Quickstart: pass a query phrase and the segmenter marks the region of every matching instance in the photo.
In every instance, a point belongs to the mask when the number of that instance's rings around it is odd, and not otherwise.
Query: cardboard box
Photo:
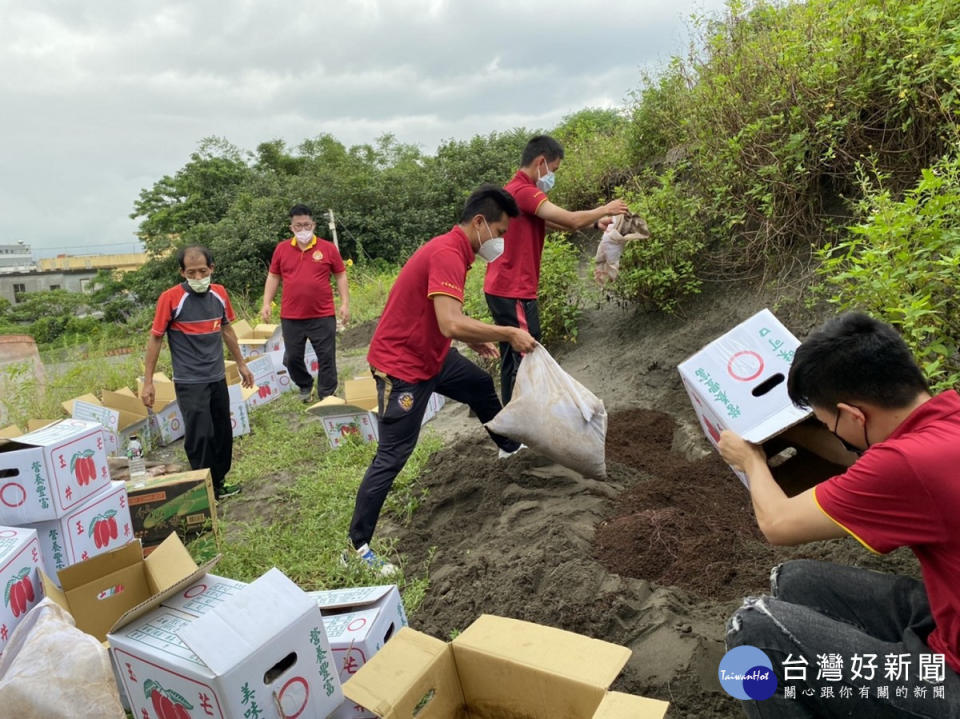
[[[770,456],[785,449],[783,442],[771,443],[772,439],[792,427],[804,424],[794,435],[801,437],[803,453],[783,470],[773,472],[778,481],[791,485],[789,493],[803,490],[776,475],[792,471],[798,464],[815,462],[814,457],[842,457],[849,465],[854,458],[843,451],[839,441],[812,419],[811,411],[797,408],[787,394],[787,378],[794,354],[800,343],[766,308],[707,345],[677,367],[705,435],[716,448],[722,430],[730,429],[751,442],[763,446]],[[842,470],[842,466],[831,466],[812,471],[808,468],[805,484],[809,486]],[[734,470],[746,486],[747,481],[744,473]]]
[[[153,435],[159,445],[164,446],[183,437],[185,430],[183,418],[179,408],[173,381],[162,372],[155,372],[153,378],[155,393],[155,400],[152,413],[147,413]],[[137,378],[137,396],[141,394],[143,382],[143,378]]]
[[[163,606],[109,633],[109,641],[135,716],[150,715],[157,702],[181,704],[191,715],[233,719],[246,716],[274,719],[282,717],[325,717],[343,702],[342,691],[334,669],[320,611],[315,602],[277,569],[273,569],[223,601],[214,601],[196,610],[184,604],[177,608]]]
[[[236,361],[231,360],[225,360],[225,377],[228,385],[241,384],[241,379]]]
[[[453,716],[468,719],[496,716],[536,719],[663,719],[669,703],[607,690],[631,654],[627,648],[557,629],[512,619],[483,615],[449,644],[404,627],[344,685],[344,695],[382,719],[448,719]]]
[[[312,592],[307,593],[316,600],[323,616],[324,627],[331,647],[341,683],[348,680],[403,627],[408,624],[399,591],[395,585],[385,585]],[[351,701],[346,701],[331,715],[331,719],[375,719],[375,715]]]
[[[158,544],[168,537],[171,532],[176,532],[184,541],[211,528],[216,532],[217,524],[216,502],[209,469],[197,470],[125,482],[134,536],[146,547]]]
[[[0,589],[3,593],[3,602],[0,606],[0,653],[13,631],[22,620],[27,611],[38,603],[45,596],[39,574],[43,569],[43,561],[36,530],[27,528],[0,526]]]
[[[59,420],[53,419],[28,419],[27,427],[28,433],[32,433],[57,422]]]
[[[296,384],[292,382],[287,369],[283,363],[284,359],[284,351],[281,350],[267,352],[265,356],[271,359],[272,365],[277,378],[280,393],[291,391],[297,388]]]
[[[13,438],[18,437],[23,434],[19,427],[15,425],[10,425],[0,430],[0,438]]]
[[[60,588],[46,575],[41,575],[45,593],[72,615],[79,629],[104,641],[108,632],[124,626],[157,607],[163,601],[193,584],[219,561],[219,555],[198,567],[176,534],[172,534],[144,560],[140,540],[134,540],[121,547],[58,571]]]
[[[69,406],[68,410],[73,418],[96,422],[103,427],[105,450],[108,456],[119,456],[123,454],[120,447],[118,431],[119,412],[102,406],[97,398],[92,395],[84,395],[63,403],[64,406]]]
[[[322,418],[324,429],[332,448],[337,448],[342,444],[346,437],[351,435],[358,436],[363,442],[378,441],[378,427],[376,413],[347,404],[344,400],[332,395],[309,407],[307,411]]]
[[[200,616],[217,607],[234,596],[249,583],[222,577],[208,573],[180,592],[162,602],[162,606],[184,612],[195,617]]]
[[[37,431],[32,432],[15,439],[0,440],[0,523],[13,525],[50,520],[62,516],[81,504],[86,498],[99,491],[109,483],[109,473],[101,428],[99,424],[73,419],[64,419]]]
[[[371,375],[357,377],[346,381],[344,387],[344,395],[346,403],[353,406],[368,410],[376,410],[378,407],[378,397],[376,383]]]
[[[54,520],[28,525],[37,531],[46,571],[52,573],[126,544],[133,538],[133,529],[124,482],[113,481],[62,517]]]
[[[250,395],[246,401],[249,408],[254,408],[271,402],[280,396],[279,383],[270,358],[266,356],[259,356],[248,361],[247,366],[253,375],[256,388],[256,392]]]
[[[148,417],[148,411],[138,396],[128,388],[124,387],[115,391],[103,390],[101,400],[89,393],[66,401],[61,404],[73,418],[99,422],[104,427],[104,437],[108,456],[125,456],[128,439],[136,434],[145,452],[149,450],[155,445],[156,433]]]
[[[250,397],[257,392],[256,388],[245,389],[239,384],[232,384],[227,387],[230,398],[231,421],[233,436],[235,438],[250,433],[249,410],[247,402]]]
[[[239,320],[234,322],[230,325],[233,329],[236,335],[243,359],[250,359],[261,356],[265,353],[267,344],[269,337],[258,337],[255,332],[253,327],[245,320]]]

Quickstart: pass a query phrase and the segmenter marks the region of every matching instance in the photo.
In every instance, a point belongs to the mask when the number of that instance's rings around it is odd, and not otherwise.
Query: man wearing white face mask
[[[392,574],[396,568],[377,557],[369,547],[382,505],[396,476],[417,444],[422,418],[433,391],[469,405],[482,424],[490,420],[502,409],[491,376],[450,347],[452,339],[463,341],[481,356],[495,357],[499,354],[492,342],[504,342],[518,352],[531,351],[536,344],[531,334],[519,328],[486,324],[462,314],[466,274],[476,257],[488,263],[498,262],[504,246],[502,236],[519,210],[509,193],[493,185],[483,185],[468,198],[457,226],[421,246],[400,270],[374,334],[367,357],[377,385],[379,436],[377,453],[365,475],[359,489],[348,537],[361,560],[384,575]],[[521,448],[517,442],[489,432],[504,457]]]
[[[610,221],[609,215],[618,215],[629,211],[626,203],[619,199],[591,210],[568,211],[548,201],[546,195],[554,186],[555,174],[564,156],[562,146],[552,137],[541,135],[532,138],[523,150],[520,169],[504,187],[515,199],[520,212],[505,235],[505,249],[501,260],[488,266],[484,286],[487,303],[495,323],[527,329],[534,338],[540,339],[539,309],[537,302],[541,258],[547,229],[571,231],[594,225],[603,230]],[[501,392],[504,405],[509,402],[521,356],[505,343],[501,343]]]
[[[222,285],[210,283],[214,267],[210,251],[203,247],[193,246],[179,250],[178,261],[184,282],[163,292],[159,298],[147,348],[141,400],[147,408],[152,408],[155,398],[153,377],[165,333],[170,346],[175,391],[185,427],[184,449],[193,469],[210,468],[215,494],[218,499],[238,491],[235,487],[227,488],[225,478],[232,462],[232,430],[223,352],[224,341],[237,364],[244,387],[253,387],[254,378],[242,357],[236,336],[230,324],[236,318],[227,293]]]
[[[283,292],[280,317],[285,349],[284,363],[294,383],[299,387],[301,399],[306,402],[310,399],[313,381],[305,363],[305,346],[309,339],[317,358],[317,399],[321,400],[335,392],[338,384],[335,354],[336,321],[334,300],[330,281],[331,275],[335,280],[340,300],[339,317],[345,325],[349,320],[349,293],[346,269],[336,245],[315,235],[315,225],[311,210],[303,204],[297,204],[290,211],[290,228],[294,236],[279,243],[275,248],[265,283],[261,314],[262,322],[269,322],[272,314],[271,305],[282,280]]]

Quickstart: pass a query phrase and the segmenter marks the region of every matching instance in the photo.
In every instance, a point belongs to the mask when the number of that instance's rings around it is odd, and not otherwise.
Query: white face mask
[[[547,173],[541,177],[538,168],[538,179],[536,184],[539,189],[545,193],[547,193],[555,186],[555,173],[548,168]]]
[[[498,258],[504,253],[504,237],[493,237],[492,231],[484,218],[484,223],[486,226],[492,238],[485,242],[481,242],[480,246],[476,253],[479,258],[488,263],[492,262]]]
[[[302,230],[294,233],[295,237],[299,243],[304,244],[308,243],[312,239],[313,235],[313,230]]]
[[[204,293],[208,291],[211,283],[211,276],[209,275],[200,279],[187,279],[187,283],[194,292],[199,293]]]

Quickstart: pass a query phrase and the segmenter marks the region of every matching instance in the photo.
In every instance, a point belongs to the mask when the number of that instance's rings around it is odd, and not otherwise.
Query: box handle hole
[[[414,708],[413,713],[414,717],[418,716],[430,703],[434,697],[436,693],[434,689],[430,689],[421,699]]]
[[[297,660],[296,652],[292,652],[266,671],[263,678],[264,683],[268,685],[274,682],[280,676],[295,664]]]
[[[750,393],[755,397],[760,397],[770,392],[774,388],[784,382],[785,378],[782,373],[777,373],[756,386]]]

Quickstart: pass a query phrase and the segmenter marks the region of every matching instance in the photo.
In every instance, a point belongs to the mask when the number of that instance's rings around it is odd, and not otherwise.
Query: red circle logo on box
[[[191,599],[202,594],[207,590],[207,585],[200,583],[189,588],[184,592],[183,596],[187,599]]]
[[[13,482],[9,482],[0,489],[0,502],[9,507],[15,508],[24,504],[27,497],[26,490],[20,484]],[[12,487],[14,491],[7,491],[11,489]]]
[[[309,685],[304,678],[297,676],[287,681],[281,689],[277,696],[277,700],[283,719],[295,719],[301,715],[307,706],[309,698]]]
[[[759,377],[762,372],[764,367],[764,363],[762,358],[757,352],[749,350],[745,350],[735,353],[729,360],[727,369],[730,376],[739,381],[750,381]]]

